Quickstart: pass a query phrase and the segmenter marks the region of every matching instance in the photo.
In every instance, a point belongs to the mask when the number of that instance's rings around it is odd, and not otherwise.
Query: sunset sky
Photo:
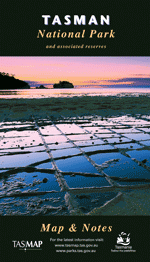
[[[53,84],[60,81],[69,81],[76,85],[87,86],[91,85],[96,86],[104,85],[108,86],[113,85],[133,85],[150,86],[150,57],[0,57],[0,71],[12,74],[15,74],[16,78],[23,80],[27,82],[32,86],[37,85],[37,82],[41,84]]]

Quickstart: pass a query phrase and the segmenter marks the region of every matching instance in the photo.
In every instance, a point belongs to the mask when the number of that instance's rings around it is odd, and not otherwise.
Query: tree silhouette
[[[11,88],[16,89],[30,89],[30,86],[24,81],[17,79],[13,76],[15,76],[15,74],[11,74],[4,72],[0,72],[0,89],[13,89]]]
[[[3,72],[0,72],[1,77],[2,76],[13,77],[14,79],[15,74],[11,74]]]

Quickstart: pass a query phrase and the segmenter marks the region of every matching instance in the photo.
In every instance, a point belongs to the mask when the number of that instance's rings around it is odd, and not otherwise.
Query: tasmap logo
[[[117,244],[121,245],[126,246],[130,244],[130,236],[129,238],[130,234],[131,233],[128,234],[124,232],[120,232],[122,233],[118,235],[120,236],[117,237]]]
[[[41,246],[43,243],[41,240],[37,241],[28,241],[22,240],[20,241],[16,240],[11,241],[13,242],[13,246],[14,248],[18,248],[20,250],[25,250],[23,251],[32,250],[42,250],[41,247]]]

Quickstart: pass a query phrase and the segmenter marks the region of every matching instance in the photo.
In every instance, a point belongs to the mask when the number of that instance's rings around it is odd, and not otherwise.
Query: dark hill
[[[15,77],[13,76],[8,75],[10,74],[0,73],[0,89],[3,89],[1,90],[6,89],[30,89],[30,86],[24,81],[17,79],[13,78]]]
[[[46,89],[46,87],[42,85],[38,86],[40,87],[36,87],[36,89]]]
[[[68,88],[74,88],[73,84],[67,81],[61,81],[57,84],[55,84],[54,83],[53,88],[65,88],[63,89]]]

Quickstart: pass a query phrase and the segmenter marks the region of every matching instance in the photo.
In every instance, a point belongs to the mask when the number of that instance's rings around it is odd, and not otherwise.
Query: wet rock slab
[[[10,168],[17,167],[22,167],[30,165],[35,163],[38,162],[48,159],[48,156],[46,152],[41,152],[39,153],[22,154],[19,154],[3,156],[0,157],[0,168],[5,168],[12,167]]]
[[[52,195],[48,194],[38,196],[30,197],[20,197],[10,198],[0,199],[0,213],[1,215],[18,216],[18,215],[22,216],[36,216],[41,215],[45,216],[54,215],[69,215],[69,214],[64,198],[65,193],[61,192],[63,193],[50,194]]]
[[[125,156],[120,153],[103,153],[99,154],[93,155],[91,157],[97,164],[102,166],[104,168],[104,172],[105,172],[110,176],[122,177],[133,178],[149,178],[149,171],[140,166],[132,160],[132,159]]]
[[[99,194],[101,193],[96,194],[80,195],[76,195],[76,199],[78,204],[80,207],[80,208],[84,214],[88,214],[89,212],[93,210],[93,205],[96,209],[96,207],[99,207],[103,205],[109,201],[113,198],[116,197],[117,193],[109,192],[111,193],[107,193]]]
[[[135,215],[137,214],[148,215],[148,209],[144,191],[147,192],[150,182],[150,124],[148,115],[135,115],[109,116],[105,117],[99,116],[80,116],[63,117],[63,110],[60,118],[59,113],[43,117],[41,113],[30,120],[18,121],[2,121],[0,127],[0,214],[5,215],[93,215],[106,214],[111,215],[128,214]],[[137,200],[137,192],[135,188],[140,192],[141,199]],[[133,203],[134,211],[130,208]],[[139,208],[141,204],[143,209]]]
[[[83,156],[73,156],[75,157],[71,157],[66,159],[60,160],[56,160],[56,164],[61,171],[79,172],[90,173],[97,173],[97,171],[89,161]]]

